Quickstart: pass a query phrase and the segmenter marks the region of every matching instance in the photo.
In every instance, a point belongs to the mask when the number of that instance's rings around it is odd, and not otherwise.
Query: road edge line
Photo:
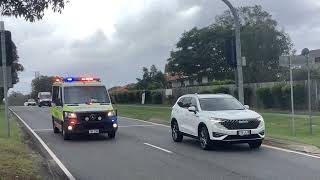
[[[292,153],[305,156],[314,158],[319,159],[320,159],[320,156],[309,154],[302,152],[286,149],[274,146],[263,144],[262,145],[262,146],[267,148],[276,150],[285,152],[290,153]],[[170,126],[162,124],[151,122],[139,119],[132,118],[123,116],[119,116],[120,118],[124,118],[133,120],[147,123],[161,126],[166,127],[170,127]]]
[[[57,164],[60,168],[65,174],[68,178],[70,180],[76,180],[76,179],[70,172],[63,164],[53,152],[45,143],[39,135],[35,133],[35,132],[19,115],[10,108],[9,109],[24,125],[32,134],[40,143],[43,147],[48,153],[51,157]]]

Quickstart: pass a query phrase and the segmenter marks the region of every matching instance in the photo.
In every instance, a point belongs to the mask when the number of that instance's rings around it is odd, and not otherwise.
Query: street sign
[[[291,67],[295,69],[306,69],[308,68],[307,64],[307,60],[306,56],[300,55],[292,55],[294,56],[290,56],[291,58]],[[310,55],[309,60],[310,67],[311,69],[318,68],[320,67],[320,57],[311,57]],[[279,66],[285,67],[289,67],[289,60],[289,56],[280,56],[279,59]]]
[[[11,66],[7,66],[6,70],[7,76],[7,82],[8,88],[12,88],[13,86],[12,81],[11,68],[12,68]],[[0,73],[0,87],[3,88],[4,86],[4,82],[3,73]],[[0,72],[3,72],[3,67],[5,66],[1,66],[0,68]]]
[[[6,30],[4,34],[5,36],[5,44],[6,60],[6,65],[9,66],[13,63],[13,50],[11,36],[11,32]],[[0,51],[0,66],[2,66],[2,51]],[[1,35],[0,37],[0,42],[1,40]],[[1,43],[0,45],[0,50],[1,48]]]

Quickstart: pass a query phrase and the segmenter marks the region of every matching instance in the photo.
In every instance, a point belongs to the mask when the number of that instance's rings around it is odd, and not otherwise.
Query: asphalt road
[[[206,179],[229,180],[249,179],[282,180],[300,180],[305,179],[312,180],[316,180],[320,179],[320,159],[310,157],[298,154],[263,147],[258,150],[252,150],[246,145],[239,145],[225,146],[221,147],[216,150],[204,151],[200,149],[197,141],[193,139],[185,138],[182,143],[174,143],[171,138],[170,129],[167,127],[124,118],[119,118],[119,130],[116,138],[112,140],[102,136],[88,136],[82,137],[69,141],[64,141],[61,134],[54,134],[52,130],[50,112],[49,108],[29,107],[11,107],[44,141],[73,175],[77,179],[83,180],[87,179],[94,180],[104,179],[111,180],[123,180],[127,179],[134,180],[202,180]]]

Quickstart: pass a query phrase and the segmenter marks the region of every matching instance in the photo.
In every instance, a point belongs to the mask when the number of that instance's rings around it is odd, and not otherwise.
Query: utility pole
[[[237,69],[237,74],[238,88],[238,92],[239,100],[243,105],[244,103],[244,99],[243,82],[243,78],[242,65],[241,48],[240,29],[240,20],[237,11],[228,0],[222,0],[230,9],[234,17],[235,25],[235,29],[236,47],[236,51]]]
[[[291,99],[291,112],[292,128],[292,133],[294,137],[295,135],[295,126],[294,111],[294,101],[293,97],[294,99],[293,90],[293,77],[292,73],[293,69],[292,62],[292,56],[287,57],[289,58],[289,62],[290,76],[290,83]]]
[[[8,89],[7,74],[6,56],[5,37],[5,33],[4,22],[2,21],[0,21],[0,26],[1,44],[2,60],[3,80],[4,86],[3,86],[4,91],[5,107],[5,119],[7,122],[7,136],[10,137],[10,121],[8,118],[8,102],[7,93]]]
[[[309,52],[310,52],[308,48],[304,48],[301,53],[301,55],[305,56],[306,58],[307,63],[308,79],[307,81],[308,85],[308,104],[309,120],[309,125],[310,133],[312,136],[313,132],[312,124],[311,109],[311,90],[310,73],[310,69],[309,56]]]

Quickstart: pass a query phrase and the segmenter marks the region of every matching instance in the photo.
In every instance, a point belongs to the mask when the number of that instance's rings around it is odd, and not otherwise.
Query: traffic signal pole
[[[222,0],[230,9],[234,17],[235,25],[235,29],[236,47],[236,52],[237,68],[237,72],[238,88],[238,92],[239,100],[243,105],[244,103],[244,98],[243,81],[242,62],[241,52],[241,48],[240,29],[240,20],[237,11],[228,0]]]
[[[8,101],[7,94],[8,88],[7,77],[7,73],[6,56],[5,38],[5,33],[4,22],[2,21],[0,21],[0,26],[1,46],[2,58],[3,82],[4,83],[3,87],[4,91],[5,109],[5,119],[7,123],[7,136],[10,137],[10,121],[8,117]]]

